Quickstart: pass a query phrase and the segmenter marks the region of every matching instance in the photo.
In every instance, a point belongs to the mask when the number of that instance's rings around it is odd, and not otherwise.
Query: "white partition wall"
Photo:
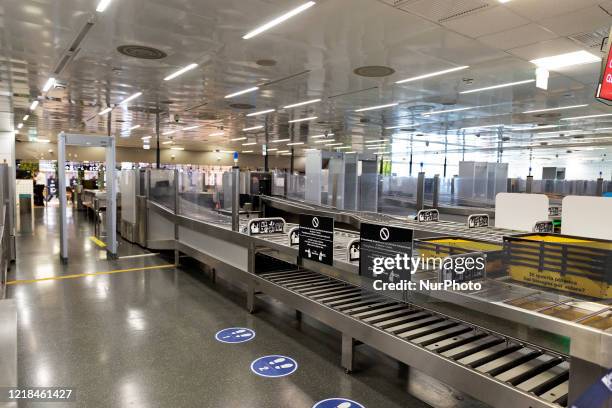
[[[548,220],[549,199],[546,195],[540,194],[500,193],[496,195],[495,210],[495,227],[510,229],[518,231],[532,232],[536,222]]]
[[[322,152],[318,150],[307,151],[305,161],[305,201],[315,204],[321,205],[322,179],[322,168],[323,164],[322,157]]]
[[[562,234],[579,236],[593,238],[612,240],[612,198],[604,197],[576,196],[566,196],[562,202],[562,221],[561,230]]]

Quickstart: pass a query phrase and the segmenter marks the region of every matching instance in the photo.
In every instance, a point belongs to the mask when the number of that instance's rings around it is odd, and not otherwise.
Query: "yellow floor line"
[[[94,236],[90,236],[89,239],[97,245],[102,248],[105,248],[106,246],[106,244],[105,243]]]
[[[137,271],[149,270],[154,269],[160,269],[173,268],[176,266],[173,264],[163,264],[165,265],[132,268],[117,270],[88,273],[77,274],[57,276],[42,278],[26,280],[17,280],[9,281],[5,284],[9,285],[26,284],[39,282],[43,281],[72,279],[90,276],[104,275]]]

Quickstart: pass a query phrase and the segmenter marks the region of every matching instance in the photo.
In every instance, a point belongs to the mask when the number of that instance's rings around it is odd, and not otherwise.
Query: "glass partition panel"
[[[176,190],[175,171],[173,170],[159,169],[153,169],[150,171],[149,186],[149,199],[174,211],[175,207]]]

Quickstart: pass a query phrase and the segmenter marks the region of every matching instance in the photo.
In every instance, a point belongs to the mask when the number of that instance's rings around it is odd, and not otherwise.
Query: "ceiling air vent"
[[[569,36],[569,38],[583,47],[595,49],[599,50],[603,43],[605,38],[607,38],[609,33],[609,26],[600,28],[592,32],[586,32],[574,34]]]
[[[492,4],[495,0],[458,0],[454,1],[442,0],[411,0],[402,2],[396,7],[402,10],[419,15],[431,21],[442,23],[461,18],[477,13],[484,10]]]

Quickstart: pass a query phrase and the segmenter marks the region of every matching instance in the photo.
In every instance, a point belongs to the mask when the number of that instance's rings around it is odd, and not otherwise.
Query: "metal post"
[[[264,156],[264,171],[267,172],[269,171],[269,154],[267,151],[269,144],[269,136],[268,123],[268,119],[266,116],[264,127],[265,125],[265,137],[266,153]]]
[[[601,177],[597,179],[596,190],[596,196],[599,197],[603,196],[603,177],[602,179]]]
[[[346,373],[351,373],[354,368],[354,352],[355,342],[353,338],[346,334],[342,332],[342,347],[341,366],[345,369]]]
[[[239,220],[240,198],[240,193],[239,195],[240,187],[240,171],[238,166],[234,166],[232,170],[232,218],[232,231],[239,231]]]
[[[293,174],[294,170],[294,148],[291,148],[290,165],[290,173]]]
[[[418,175],[417,183],[416,202],[416,210],[418,211],[424,209],[424,202],[425,180],[425,172],[419,172]]]
[[[66,139],[64,132],[61,132],[58,136],[58,183],[59,193],[58,195],[60,203],[60,258],[62,262],[66,262],[68,258],[67,230],[66,213],[67,208],[66,197],[65,161]]]
[[[106,191],[107,195],[106,224],[106,249],[111,258],[117,256],[117,244],[116,235],[117,231],[116,227],[117,223],[116,216],[117,212],[116,207],[116,197],[115,174],[116,161],[115,156],[115,140],[113,136],[109,136],[109,141],[106,147]]]
[[[156,121],[155,125],[156,137],[156,168],[159,169],[160,167],[160,120],[159,111],[157,111],[156,114]]]
[[[433,184],[433,197],[432,208],[437,209],[439,205],[439,201],[440,179],[439,175],[436,174],[434,177]]]
[[[526,190],[525,192],[530,194],[531,192],[532,194],[532,190],[533,176],[529,175],[531,176],[527,176],[526,181]]]

